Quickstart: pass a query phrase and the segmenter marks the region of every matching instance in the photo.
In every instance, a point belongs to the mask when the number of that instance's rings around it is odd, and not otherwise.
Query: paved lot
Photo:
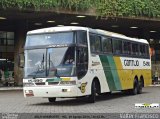
[[[146,113],[155,113],[160,112],[160,107],[159,109],[149,108],[141,109],[137,109],[134,107],[135,103],[160,103],[160,86],[151,87],[145,88],[144,87],[143,94],[133,96],[120,93],[116,93],[111,95],[99,96],[98,95],[97,100],[95,104],[91,104],[86,102],[84,98],[78,99],[61,99],[59,98],[56,103],[49,103],[47,98],[24,98],[23,95],[22,91],[0,91],[0,112],[19,113],[115,113],[113,112],[122,113],[133,113],[131,112],[137,113],[141,113],[139,112]]]

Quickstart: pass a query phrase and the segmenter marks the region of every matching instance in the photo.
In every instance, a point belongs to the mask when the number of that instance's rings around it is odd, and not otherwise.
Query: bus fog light
[[[33,91],[31,90],[29,90],[29,93],[33,93]]]
[[[25,90],[26,95],[28,92],[29,94],[29,90]]]
[[[31,90],[25,90],[25,93],[28,94],[33,94],[33,91]]]
[[[34,96],[33,91],[31,90],[25,90],[25,94],[27,97]]]

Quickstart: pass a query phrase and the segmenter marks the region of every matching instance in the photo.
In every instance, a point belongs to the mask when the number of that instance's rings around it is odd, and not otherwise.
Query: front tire
[[[95,103],[96,97],[96,85],[94,80],[91,87],[91,95],[89,95],[88,100],[89,103]]]
[[[48,101],[52,103],[56,101],[56,98],[48,98]]]

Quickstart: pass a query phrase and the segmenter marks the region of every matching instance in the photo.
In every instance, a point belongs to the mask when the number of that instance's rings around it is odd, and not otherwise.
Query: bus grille
[[[37,85],[45,85],[45,82],[41,82],[43,83],[34,83]]]
[[[60,82],[48,82],[48,85],[56,85]]]

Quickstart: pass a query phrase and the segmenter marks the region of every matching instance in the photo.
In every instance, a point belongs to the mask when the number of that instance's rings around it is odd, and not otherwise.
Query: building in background
[[[93,1],[91,0],[77,0],[73,1],[69,0],[42,0],[40,4],[38,0],[27,2],[29,0],[17,0],[15,1],[11,0],[7,0],[10,2],[4,1],[0,1],[0,68],[8,69],[10,71],[14,72],[14,78],[17,85],[22,85],[23,69],[18,67],[18,54],[22,52],[24,45],[27,31],[46,27],[63,26],[85,26],[97,29],[102,29],[126,35],[130,37],[135,37],[140,38],[147,39],[150,44],[152,53],[152,65],[153,73],[156,68],[160,72],[160,19],[160,3],[156,1],[149,0],[148,2],[139,0],[133,1],[135,0],[120,1],[112,2],[109,0],[100,1],[98,0]]]

